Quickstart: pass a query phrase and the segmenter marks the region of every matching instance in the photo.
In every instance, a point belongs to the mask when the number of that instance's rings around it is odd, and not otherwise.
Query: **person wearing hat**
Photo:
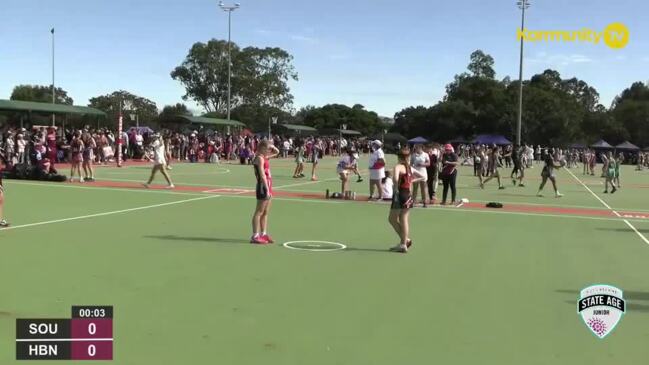
[[[457,173],[457,167],[459,164],[459,159],[451,144],[446,144],[444,147],[444,153],[442,157],[442,164],[441,177],[443,184],[443,192],[441,205],[446,205],[449,187],[452,195],[451,203],[454,205],[456,201],[457,192],[456,187]]]
[[[382,142],[378,140],[374,140],[371,144],[371,153],[369,159],[370,183],[370,193],[369,200],[375,199],[381,201],[382,187],[381,181],[385,176],[385,155],[382,149]],[[374,197],[375,190],[376,190],[378,197]]]

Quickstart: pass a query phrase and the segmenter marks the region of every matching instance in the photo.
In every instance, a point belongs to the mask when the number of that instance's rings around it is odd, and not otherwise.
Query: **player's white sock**
[[[266,236],[267,235],[267,231],[266,233],[265,231],[261,233],[262,236]]]
[[[260,235],[259,233],[255,233],[253,236],[254,239],[255,237],[255,239],[261,236]]]

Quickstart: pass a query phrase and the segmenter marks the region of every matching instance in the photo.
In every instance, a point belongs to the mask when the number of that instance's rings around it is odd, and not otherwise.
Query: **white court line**
[[[176,192],[172,190],[146,189],[137,189],[114,187],[109,187],[93,186],[91,182],[86,186],[76,185],[64,183],[38,183],[24,182],[16,180],[4,180],[9,185],[20,185],[35,186],[61,188],[69,188],[85,190],[96,190],[124,192],[145,193],[152,193],[187,196],[204,196],[204,194],[192,193]]]
[[[106,212],[73,217],[54,220],[32,223],[7,227],[0,230],[0,232],[4,231],[37,226],[46,225],[65,222],[99,217],[124,213],[161,207],[186,203],[196,201],[220,197],[220,195],[215,195],[211,196],[207,196],[165,203],[151,205],[133,208],[119,210]]]
[[[338,180],[338,178],[329,178],[331,179],[326,179],[322,180],[312,181],[301,183],[292,184],[284,185],[273,187],[275,189],[282,189],[286,188],[293,187],[301,186],[319,184],[317,183],[332,181]]]
[[[622,218],[621,214],[620,214],[609,205],[597,195],[586,185],[576,176],[569,170],[567,170],[569,174],[591,193],[596,199],[602,203],[605,207],[613,212],[617,217]],[[645,243],[649,245],[649,240],[630,223],[627,219],[623,219],[624,223],[636,233]]]
[[[461,213],[471,212],[472,213],[497,214],[538,217],[543,217],[565,219],[574,219],[600,221],[621,221],[620,218],[595,217],[574,215],[565,215],[538,213],[532,213],[505,211],[498,210],[476,209],[467,208],[459,209],[449,206],[430,206],[427,208],[415,208],[417,212],[423,211],[434,212],[439,211]],[[327,204],[345,204],[350,202],[342,201],[336,201],[326,200],[285,198],[273,197],[273,201],[282,201],[298,203]],[[253,196],[233,195],[227,194],[229,195],[222,195],[221,198],[232,198],[255,199],[257,198]],[[372,206],[386,208],[389,204],[376,204],[368,203],[368,206]],[[635,219],[631,221],[646,222],[646,220]]]

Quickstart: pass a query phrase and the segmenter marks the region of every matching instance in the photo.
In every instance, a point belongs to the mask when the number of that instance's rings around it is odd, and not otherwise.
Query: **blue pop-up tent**
[[[428,140],[422,137],[417,137],[407,141],[411,144],[419,144],[428,143]]]
[[[512,142],[508,140],[508,139],[501,135],[480,135],[475,138],[473,142],[474,144],[489,145],[497,145],[501,146],[506,145],[510,145],[513,143]]]

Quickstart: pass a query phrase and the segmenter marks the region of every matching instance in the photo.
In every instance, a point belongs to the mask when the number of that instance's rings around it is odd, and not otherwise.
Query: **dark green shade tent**
[[[635,151],[639,151],[640,149],[639,147],[627,141],[624,142],[614,147],[618,150]]]
[[[598,149],[613,149],[613,145],[612,147],[610,144],[603,140],[599,140],[590,146],[591,148]]]
[[[240,127],[245,127],[245,124],[235,120],[230,120],[230,121],[223,119],[212,118],[200,117],[196,117],[184,115],[177,115],[178,119],[182,119],[194,124],[215,125],[231,126]]]
[[[94,108],[79,106],[75,106],[63,104],[58,104],[35,102],[4,100],[0,100],[0,111],[7,111],[30,112],[53,114],[69,114],[90,115],[101,116],[105,117],[107,115],[102,111]]]
[[[278,126],[280,126],[292,131],[312,132],[316,132],[317,131],[315,128],[303,125],[287,124],[278,124]]]
[[[343,130],[337,129],[339,130],[335,130],[343,135],[347,135],[349,136],[354,135],[358,136],[362,135],[362,133],[358,131],[352,130]]]

